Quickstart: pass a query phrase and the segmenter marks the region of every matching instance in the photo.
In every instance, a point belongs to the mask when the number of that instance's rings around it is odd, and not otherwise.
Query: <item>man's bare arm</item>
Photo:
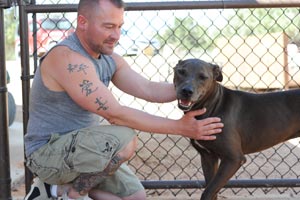
[[[193,117],[202,113],[202,111],[196,111],[184,116],[178,120],[174,120],[152,115],[142,111],[125,106],[120,105],[111,92],[99,79],[96,74],[96,71],[93,65],[89,60],[82,56],[73,52],[65,53],[67,51],[60,52],[60,49],[53,49],[43,62],[42,66],[42,71],[45,76],[50,84],[48,87],[52,85],[59,86],[63,90],[68,93],[71,98],[79,105],[85,109],[95,113],[103,117],[113,124],[125,126],[143,131],[156,133],[169,134],[176,134],[185,136],[196,139],[213,139],[216,137],[210,135],[220,132],[222,125],[219,118],[210,118],[203,120],[197,120]],[[123,77],[123,80],[127,83]]]

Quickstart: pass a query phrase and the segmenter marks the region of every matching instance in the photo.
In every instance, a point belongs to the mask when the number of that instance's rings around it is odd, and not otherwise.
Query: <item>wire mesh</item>
[[[236,9],[215,9],[140,11],[127,11],[120,41],[116,48],[117,52],[124,56],[133,69],[150,80],[172,82],[173,74],[173,68],[179,60],[194,57],[219,64],[222,68],[224,79],[222,84],[228,87],[253,92],[262,92],[298,88],[300,81],[300,54],[299,50],[300,40],[299,28],[300,24],[299,8],[258,8]],[[170,136],[139,132],[139,147],[129,164],[141,180],[204,180],[200,157],[196,151],[191,147],[188,139],[177,136]],[[293,140],[264,151],[247,156],[247,163],[240,168],[233,179],[279,179],[300,178],[299,149],[299,140]],[[58,42],[72,32],[76,26],[76,13],[36,13],[37,23],[37,30],[29,30],[29,42],[36,35],[37,49],[32,48],[31,54],[41,54],[50,49],[50,41]],[[166,104],[154,104],[133,97],[123,93],[113,86],[109,86],[121,104],[143,110],[152,114],[177,119],[183,114],[177,107],[177,102]],[[246,193],[251,195],[287,193],[297,195],[300,189],[291,187],[283,188],[230,188],[222,189],[221,194],[226,195],[242,195]],[[158,196],[198,195],[203,189],[157,189],[147,191],[149,195]],[[44,32],[47,36],[41,39],[39,35],[43,28],[43,24],[50,20],[54,27]],[[66,20],[69,27],[66,31],[59,27],[60,19]],[[59,1],[59,3],[78,3],[73,1]],[[58,3],[50,1],[43,1],[42,3]],[[56,40],[57,33],[62,33]]]

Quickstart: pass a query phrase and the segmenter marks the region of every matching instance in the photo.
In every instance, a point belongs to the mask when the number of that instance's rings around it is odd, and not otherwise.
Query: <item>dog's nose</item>
[[[186,86],[182,88],[182,94],[186,97],[191,97],[193,94],[193,88],[190,86]]]

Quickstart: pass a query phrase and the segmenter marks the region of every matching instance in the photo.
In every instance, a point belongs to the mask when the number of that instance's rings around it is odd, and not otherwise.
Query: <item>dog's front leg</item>
[[[209,183],[203,193],[201,197],[201,200],[213,200],[217,199],[217,195],[220,190],[236,172],[241,166],[243,164],[246,162],[246,158],[242,154],[239,156],[234,156],[234,158],[228,158],[228,157],[221,159],[221,162],[218,170],[217,173]]]
[[[204,152],[200,152],[201,157],[201,161],[203,172],[205,178],[206,186],[212,181],[217,172],[218,168],[218,162],[219,158],[213,153]],[[217,196],[213,199],[211,200],[217,200]]]
[[[218,169],[218,162],[219,158],[213,153],[203,152],[200,153],[201,157],[201,161],[203,172],[205,179],[206,185],[207,185],[211,182],[213,178],[216,174]]]
[[[198,141],[192,139],[191,142],[192,146],[199,152],[201,160],[201,164],[203,172],[205,178],[206,186],[210,182],[217,172],[218,168],[218,163],[219,157],[214,153],[210,151],[200,144],[199,143]]]

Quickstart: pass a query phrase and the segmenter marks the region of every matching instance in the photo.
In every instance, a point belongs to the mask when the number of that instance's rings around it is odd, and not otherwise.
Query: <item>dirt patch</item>
[[[17,180],[12,183],[11,192],[12,197],[14,197],[14,200],[22,198],[26,197],[25,196],[25,181],[24,177],[23,177],[18,180]]]
[[[139,133],[139,147],[134,158],[128,164],[141,180],[204,180],[201,167],[201,159],[197,152],[191,147],[188,139],[176,136],[166,136],[157,134]],[[300,156],[299,141],[294,141],[281,144],[275,147],[259,153],[248,155],[246,164],[236,173],[233,179],[291,179],[300,178],[300,164],[298,154]],[[282,199],[300,199],[299,191],[299,187],[281,188],[273,187],[275,188],[228,188],[220,190],[220,200],[241,199],[253,199],[257,200]],[[183,189],[156,189],[146,190],[148,199],[166,200],[177,199],[186,200],[195,199],[199,199],[204,189]],[[12,190],[12,197],[24,197],[25,193],[24,178],[13,183]]]

